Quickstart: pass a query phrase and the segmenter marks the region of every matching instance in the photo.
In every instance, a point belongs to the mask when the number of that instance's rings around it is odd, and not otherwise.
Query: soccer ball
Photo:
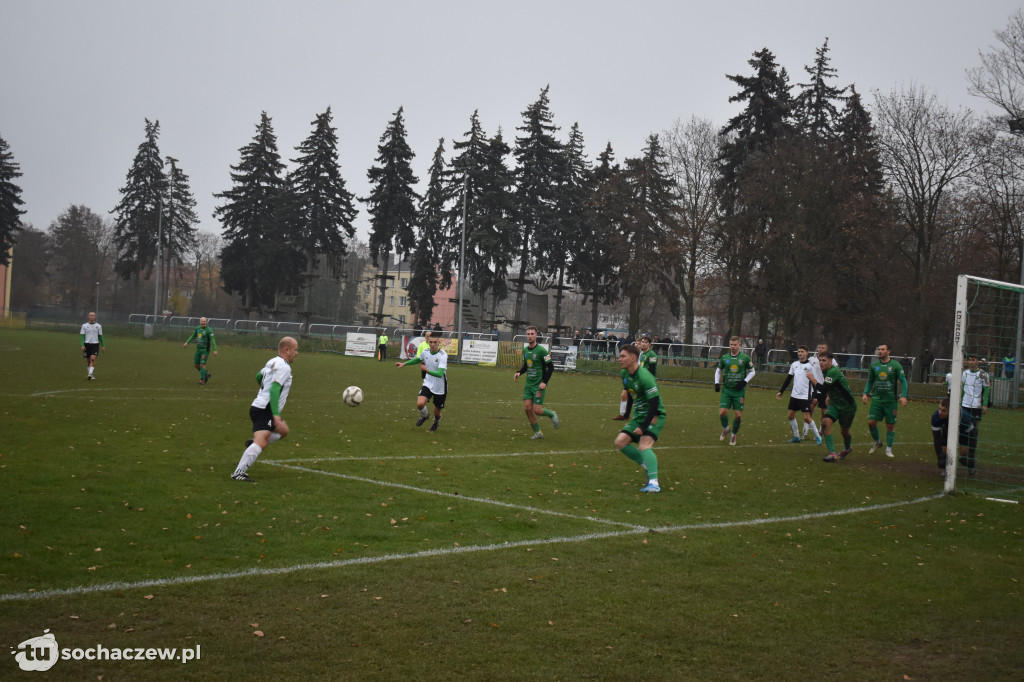
[[[363,400],[363,393],[362,389],[356,386],[349,386],[343,393],[342,397],[345,404],[351,407],[359,406]]]

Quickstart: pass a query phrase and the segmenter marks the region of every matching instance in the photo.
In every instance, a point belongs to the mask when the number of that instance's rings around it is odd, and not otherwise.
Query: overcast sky
[[[887,92],[914,84],[927,88],[948,105],[993,114],[990,104],[967,95],[964,75],[1021,5],[1008,0],[861,0],[857,2],[736,0],[725,2],[674,0],[393,0],[389,2],[228,0],[0,0],[0,132],[21,168],[25,221],[43,230],[68,206],[82,203],[104,217],[114,206],[144,132],[144,118],[160,120],[160,153],[175,157],[190,178],[202,230],[220,233],[213,194],[230,188],[229,167],[239,161],[239,149],[251,141],[262,110],[271,116],[283,160],[297,157],[294,148],[309,134],[314,116],[331,106],[338,134],[341,170],[351,192],[367,195],[366,170],[373,164],[380,136],[401,105],[421,186],[438,139],[461,140],[475,109],[488,135],[501,128],[512,145],[524,109],[550,84],[550,105],[562,137],[578,121],[591,159],[610,141],[619,160],[639,153],[648,135],[696,115],[721,126],[741,108],[727,101],[737,90],[725,74],[749,75],[751,53],[767,46],[789,72],[792,85],[804,81],[816,49],[828,38],[838,86],[854,83],[870,105],[874,89]],[[366,240],[368,221],[360,203],[359,238]]]

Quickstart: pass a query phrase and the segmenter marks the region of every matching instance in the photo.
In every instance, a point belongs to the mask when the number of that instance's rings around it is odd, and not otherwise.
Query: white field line
[[[656,528],[636,528],[542,539],[445,548],[406,553],[320,562],[304,563],[274,568],[254,568],[237,571],[182,577],[106,583],[96,585],[6,594],[0,595],[0,602],[40,600],[115,591],[124,591],[254,577],[281,575],[310,570],[336,569],[352,566],[500,550],[580,542],[648,533],[671,533],[698,530],[730,528],[800,521],[888,509],[934,500],[945,495],[941,493],[911,500],[786,517],[726,522],[689,524]]]
[[[262,459],[261,462],[281,465],[292,464],[357,461],[379,461],[465,459],[567,455],[602,454],[618,454],[612,446],[608,448],[594,449],[559,450],[527,452],[429,455],[338,456],[272,459]],[[778,443],[752,443],[729,446],[725,444],[685,445],[655,445],[655,451],[680,450],[714,450],[723,449],[734,450],[754,448],[785,447],[793,447],[790,443],[780,442]],[[930,445],[931,442],[905,442],[901,445]],[[850,458],[848,464],[856,465],[856,458]]]
[[[646,530],[646,527],[597,517],[582,516],[524,505],[519,505],[491,499],[446,492],[399,483],[378,480],[370,478],[337,473],[271,461],[267,461],[263,463],[283,468],[371,484],[379,486],[395,488],[431,495],[486,504],[541,515],[547,515],[619,526],[635,530]]]

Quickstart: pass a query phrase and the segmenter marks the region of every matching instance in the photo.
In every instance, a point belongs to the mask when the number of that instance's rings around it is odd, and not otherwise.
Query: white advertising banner
[[[346,334],[345,355],[355,356],[360,357],[375,358],[377,349],[376,335],[371,333],[362,333],[350,332]]]
[[[468,339],[463,342],[461,361],[467,363],[475,363],[485,365],[496,365],[498,357],[499,342],[495,341]]]

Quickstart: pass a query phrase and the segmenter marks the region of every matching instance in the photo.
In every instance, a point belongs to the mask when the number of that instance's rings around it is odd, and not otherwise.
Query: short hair
[[[431,330],[426,330],[423,335],[425,339],[428,339],[432,337],[433,333]]]
[[[731,336],[729,340],[730,342],[735,341],[741,341],[740,337],[738,336]]]
[[[887,350],[891,350],[891,346],[886,342],[882,342],[876,345],[879,349],[880,347],[885,346]]]
[[[652,340],[650,335],[646,333],[645,333],[640,336],[640,340],[645,340],[650,341]]]
[[[817,346],[824,346],[827,350],[829,347],[828,343],[824,341],[819,341],[817,344]]]
[[[280,339],[278,347],[279,351],[283,350],[293,345],[297,348],[298,344],[296,340],[291,337],[287,336]]]
[[[944,407],[948,409],[950,404],[949,398],[947,397],[948,398],[943,398],[940,402],[940,407]]]
[[[810,350],[804,345],[800,345],[799,347],[798,345],[798,350],[802,350],[806,351]]]
[[[821,357],[826,357],[833,361],[834,358],[834,354],[830,351],[827,350],[820,353]]]
[[[537,333],[539,334],[539,331],[537,327],[532,325],[531,325],[526,328],[526,330],[527,332],[532,329],[533,330]]]
[[[639,357],[640,353],[639,349],[635,344],[629,343],[622,346],[621,350],[629,353],[635,356],[635,357]]]

